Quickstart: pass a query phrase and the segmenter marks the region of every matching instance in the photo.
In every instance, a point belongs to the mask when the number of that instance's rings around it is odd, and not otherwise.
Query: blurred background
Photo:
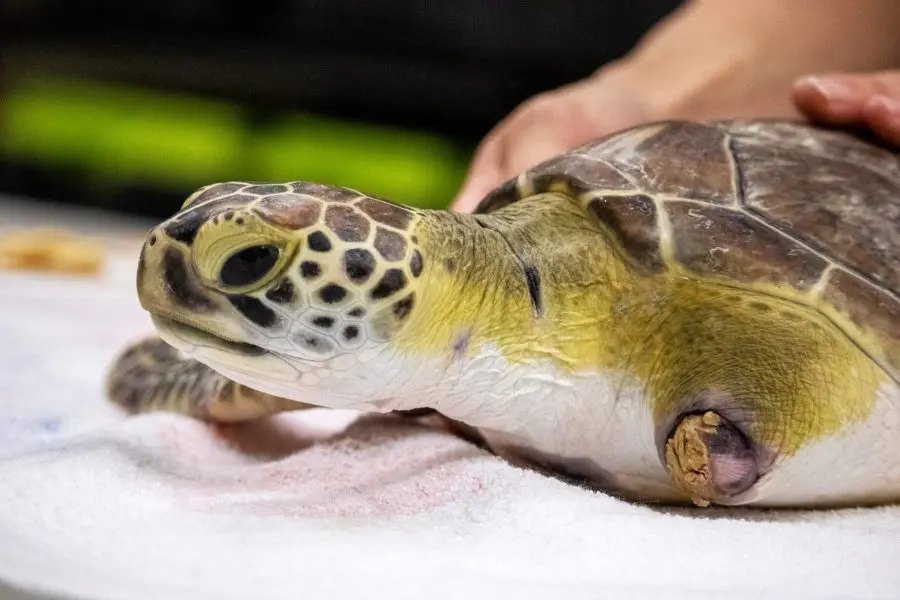
[[[417,206],[445,207],[457,192],[474,147],[493,125],[528,97],[588,75],[603,64],[626,53],[645,31],[679,4],[677,0],[571,0],[560,2],[533,0],[252,0],[159,0],[132,2],[109,0],[0,0],[0,193],[71,203],[158,218],[170,215],[193,189],[218,180],[309,180],[343,185]]]

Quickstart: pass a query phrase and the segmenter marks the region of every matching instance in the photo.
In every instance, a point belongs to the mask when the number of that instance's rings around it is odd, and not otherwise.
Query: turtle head
[[[165,341],[237,382],[275,395],[336,408],[358,406],[391,392],[392,343],[416,309],[416,286],[423,267],[423,256],[413,233],[418,216],[414,210],[363,195],[348,189],[307,183],[264,185],[230,182],[203,187],[188,198],[180,211],[150,232],[142,250],[137,279],[138,297]]]

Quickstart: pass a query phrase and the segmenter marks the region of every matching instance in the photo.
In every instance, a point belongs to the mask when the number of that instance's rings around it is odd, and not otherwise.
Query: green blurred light
[[[463,180],[467,157],[451,142],[433,134],[291,113],[261,130],[251,130],[238,106],[190,96],[94,82],[31,77],[8,87],[0,107],[0,152],[9,157],[57,167],[76,167],[93,175],[94,179],[111,186],[137,182],[186,193],[202,185],[220,180],[247,179],[261,181],[307,180],[346,186],[401,202],[426,207],[445,207]]]
[[[305,179],[353,188],[417,206],[444,207],[461,183],[465,167],[464,157],[453,145],[435,136],[362,124],[343,123],[312,116],[286,118],[253,137],[251,159],[261,180]]]
[[[62,166],[70,165],[83,168],[110,180],[147,182],[163,187],[194,186],[196,182],[225,177],[240,157],[243,128],[239,110],[228,105],[173,95],[132,90],[121,86],[54,80],[31,80],[9,90],[0,109],[3,154]]]

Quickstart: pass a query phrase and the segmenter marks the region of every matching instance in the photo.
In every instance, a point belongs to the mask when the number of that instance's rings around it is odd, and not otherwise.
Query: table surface
[[[152,220],[77,206],[49,202],[5,194],[0,194],[0,215],[4,215],[0,223],[0,236],[13,230],[49,227],[61,228],[90,237],[102,243],[108,251],[117,255],[137,255],[147,230],[154,224]],[[56,600],[62,597],[20,589],[0,580],[0,600]]]
[[[112,251],[130,252],[139,249],[148,229],[154,225],[157,221],[137,217],[84,207],[42,201],[4,194],[0,194],[0,214],[4,215],[0,223],[0,235],[14,229],[46,227],[59,227],[90,236],[102,241]]]

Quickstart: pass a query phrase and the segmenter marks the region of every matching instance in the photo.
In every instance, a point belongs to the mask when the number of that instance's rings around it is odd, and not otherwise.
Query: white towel
[[[138,308],[134,290],[134,254],[114,260],[102,281],[15,274],[0,275],[0,579],[17,587],[84,598],[148,599],[447,598],[711,598],[900,598],[900,507],[820,512],[670,511],[629,504],[509,465],[449,435],[385,416],[365,417],[323,410],[283,415],[245,426],[215,427],[166,413],[128,418],[106,402],[102,386],[107,366],[124,344],[151,331],[148,317]]]

